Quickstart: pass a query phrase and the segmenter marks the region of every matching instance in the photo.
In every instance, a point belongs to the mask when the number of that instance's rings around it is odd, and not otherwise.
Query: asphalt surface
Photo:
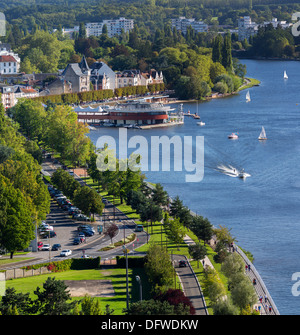
[[[147,242],[150,238],[145,231],[141,232],[135,232],[135,222],[115,207],[112,203],[106,201],[104,210],[101,217],[95,216],[96,221],[93,223],[76,221],[71,218],[66,211],[60,208],[56,201],[52,199],[51,204],[50,212],[46,219],[47,223],[53,226],[57,236],[53,238],[38,239],[45,244],[61,244],[61,250],[57,251],[40,251],[36,253],[29,253],[25,257],[35,257],[33,261],[27,261],[9,264],[0,269],[11,269],[26,265],[30,265],[48,261],[52,261],[69,258],[75,258],[80,257],[84,254],[94,258],[100,256],[102,261],[109,260],[114,258],[118,255],[123,256],[123,246],[106,251],[99,251],[103,248],[111,245],[111,239],[107,235],[97,233],[97,225],[101,224],[104,226],[103,231],[110,224],[114,222],[119,227],[117,235],[113,238],[113,242],[117,242],[134,233],[136,234],[136,238],[133,242],[125,244],[128,251],[129,255],[144,256],[145,254],[134,251]],[[182,268],[178,267],[178,263],[181,258],[186,260],[185,256],[174,255],[172,260],[182,286],[186,296],[190,298],[196,311],[196,315],[208,315],[200,286],[193,271],[188,262],[188,266]],[[82,223],[92,225],[95,230],[95,235],[90,237],[86,237],[86,241],[78,245],[74,245],[73,240],[78,234],[77,227]],[[50,160],[46,160],[42,165],[43,173],[50,176],[57,168],[61,167],[60,163]],[[72,250],[72,256],[60,257],[60,252],[64,249],[68,249]],[[86,185],[82,179],[75,175],[74,178],[78,180],[82,185]]]

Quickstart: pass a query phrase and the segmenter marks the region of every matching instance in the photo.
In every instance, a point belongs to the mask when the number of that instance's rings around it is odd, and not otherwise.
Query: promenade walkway
[[[262,279],[258,273],[254,266],[247,257],[242,251],[241,249],[234,245],[234,249],[242,258],[245,264],[245,274],[248,276],[252,283],[254,279],[256,283],[254,286],[258,299],[256,304],[254,304],[253,308],[260,312],[260,315],[278,315],[280,314],[265,285]],[[204,266],[207,266],[211,268],[215,268],[214,267],[209,258],[207,256],[201,261],[202,265],[204,260]],[[195,243],[187,234],[184,238],[184,242],[189,245]]]

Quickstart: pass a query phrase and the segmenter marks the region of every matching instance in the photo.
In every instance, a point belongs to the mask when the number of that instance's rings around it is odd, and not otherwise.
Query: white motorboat
[[[206,123],[201,121],[196,123],[198,124],[196,125],[202,126],[206,125],[204,124]]]
[[[237,133],[233,133],[227,136],[229,137],[227,138],[232,139],[238,139],[238,137]]]
[[[284,79],[288,79],[288,76],[285,70],[284,72]]]

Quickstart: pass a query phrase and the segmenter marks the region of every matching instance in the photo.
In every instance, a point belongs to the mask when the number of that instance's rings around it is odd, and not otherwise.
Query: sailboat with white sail
[[[265,130],[263,126],[262,125],[262,129],[258,138],[260,140],[266,140],[267,139]]]
[[[246,102],[250,102],[251,100],[250,96],[250,92],[248,91],[246,95]]]
[[[285,70],[284,72],[284,79],[288,79],[288,76]]]

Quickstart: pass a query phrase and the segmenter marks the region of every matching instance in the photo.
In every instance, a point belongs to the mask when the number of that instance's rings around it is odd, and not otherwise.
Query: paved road
[[[175,266],[175,269],[179,277],[183,290],[185,294],[191,301],[195,309],[197,315],[208,315],[207,309],[202,291],[198,281],[188,261],[188,267],[181,267]],[[182,255],[173,255],[171,259],[177,263],[174,264],[178,264],[181,259],[187,261],[186,257]]]

